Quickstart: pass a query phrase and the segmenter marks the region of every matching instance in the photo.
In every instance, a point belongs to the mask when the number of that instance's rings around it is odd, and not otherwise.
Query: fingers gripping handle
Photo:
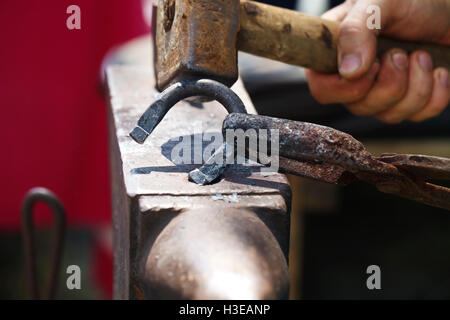
[[[253,54],[295,65],[306,67],[322,73],[336,73],[338,69],[337,48],[337,37],[340,23],[311,16],[295,11],[252,1],[241,1],[240,16],[240,29],[238,39],[238,49]],[[379,56],[391,48],[400,48],[409,53],[418,50],[425,50],[431,55],[435,67],[445,67],[450,70],[450,47],[431,44],[402,41],[379,37],[377,52]]]

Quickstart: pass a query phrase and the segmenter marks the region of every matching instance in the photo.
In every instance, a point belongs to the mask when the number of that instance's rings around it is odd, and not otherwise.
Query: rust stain
[[[321,38],[325,44],[328,49],[332,49],[333,40],[332,39],[332,34],[328,27],[324,24],[322,24],[322,27]]]
[[[244,8],[247,14],[250,15],[255,15],[259,14],[259,9],[257,5],[253,3],[247,2],[244,3]]]
[[[191,0],[187,1],[165,0],[163,9],[158,11],[156,25],[155,42],[156,58],[155,65],[158,90],[163,90],[179,80],[191,78],[211,78],[222,82],[228,86],[232,85],[238,77],[236,58],[236,41],[239,25],[237,17],[241,9],[239,0]]]
[[[292,29],[291,24],[288,23],[283,26],[283,31],[287,33],[290,33]]]
[[[344,184],[356,179],[376,186],[380,191],[392,194],[450,211],[450,189],[443,186],[427,183],[428,179],[450,180],[450,159],[419,155],[399,155],[376,158],[367,151],[362,143],[346,133],[331,128],[309,123],[273,118],[265,116],[233,113],[227,116],[222,129],[277,129],[279,134],[279,144],[280,170],[286,172],[326,182]]]
[[[163,22],[164,26],[164,30],[167,32],[169,32],[172,26],[175,16],[175,0],[169,0],[164,3],[164,9],[163,7],[164,13],[164,20]]]
[[[147,298],[142,290],[137,284],[133,283],[132,286],[134,290],[135,296],[137,300],[146,300]]]

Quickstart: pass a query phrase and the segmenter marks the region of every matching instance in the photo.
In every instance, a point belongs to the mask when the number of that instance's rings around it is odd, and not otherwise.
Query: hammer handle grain
[[[336,73],[338,69],[337,62],[337,38],[339,23],[303,14],[299,12],[268,5],[251,1],[241,1],[240,10],[240,29],[238,37],[238,49],[249,53],[294,65],[301,66],[325,73]],[[401,48],[410,53],[416,50],[424,50],[431,54],[435,67],[445,67],[450,70],[450,50],[449,46],[443,46],[394,40],[381,37],[378,40],[378,55],[392,48]]]

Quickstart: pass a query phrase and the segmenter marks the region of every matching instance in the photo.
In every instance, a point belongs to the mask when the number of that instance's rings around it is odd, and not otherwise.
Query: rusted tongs
[[[271,130],[277,130],[279,137],[279,168],[281,172],[290,173],[330,183],[347,184],[356,180],[361,180],[375,185],[380,191],[393,194],[430,205],[450,210],[450,189],[427,182],[428,179],[450,180],[450,159],[416,155],[383,155],[378,158],[371,155],[358,140],[347,134],[331,128],[314,124],[247,114],[243,103],[235,93],[223,84],[207,79],[201,80],[184,80],[169,87],[159,96],[139,119],[137,125],[130,133],[131,138],[142,145],[170,109],[183,98],[199,95],[218,100],[230,113],[223,123],[223,136],[228,129],[258,130],[266,128],[267,134],[266,138],[270,139]],[[208,184],[216,180],[225,170],[227,161],[216,163],[217,156],[228,157],[232,151],[225,142],[203,166],[190,172],[189,180],[201,185]],[[269,153],[272,144],[267,146]]]
[[[375,157],[366,150],[362,143],[351,136],[335,129],[315,124],[268,117],[264,116],[234,113],[227,116],[223,124],[223,133],[228,129],[241,129],[245,131],[249,129],[266,129],[269,139],[271,130],[277,130],[279,137],[279,171],[293,174],[329,183],[346,184],[359,180],[375,185],[379,191],[392,194],[437,207],[450,210],[450,189],[430,183],[429,180],[450,180],[450,159],[420,155],[385,154],[380,157]]]

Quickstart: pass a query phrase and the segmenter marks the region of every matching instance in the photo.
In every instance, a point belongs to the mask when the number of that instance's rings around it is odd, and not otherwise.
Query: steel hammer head
[[[158,89],[163,90],[172,84],[181,80],[208,78],[218,81],[228,86],[232,85],[238,78],[237,56],[237,36],[239,29],[239,0],[158,0],[154,37],[156,53],[155,62],[155,73]]]

